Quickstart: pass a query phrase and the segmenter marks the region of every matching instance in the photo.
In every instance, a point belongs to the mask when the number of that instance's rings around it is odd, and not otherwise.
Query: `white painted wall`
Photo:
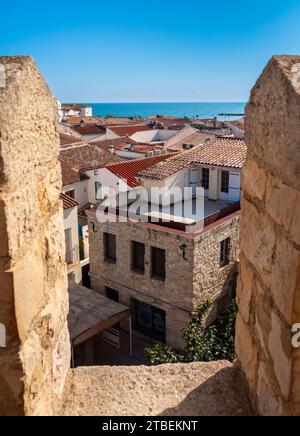
[[[89,202],[88,191],[88,180],[84,180],[84,181],[74,184],[66,186],[63,187],[62,192],[65,193],[70,190],[75,189],[75,200],[77,201],[79,209],[84,206]]]
[[[74,257],[74,261],[76,261],[76,264],[68,267],[68,274],[72,272],[76,283],[80,283],[82,280],[82,273],[81,266],[79,262],[79,247],[78,224],[78,207],[63,210],[64,222],[64,230],[70,229],[71,235],[71,244],[72,250]]]
[[[82,108],[81,109],[81,116],[92,116],[92,107],[88,107],[90,106]]]
[[[119,138],[119,136],[109,129],[109,126],[108,128],[107,126],[106,131],[105,139],[114,139]]]
[[[141,142],[153,142],[166,141],[171,137],[178,133],[178,131],[177,130],[157,129],[149,130],[134,133],[131,137],[134,141]]]
[[[111,187],[118,192],[119,188],[120,179],[110,171],[105,168],[100,168],[102,169],[97,169],[94,173],[94,170],[88,171],[85,173],[89,176],[88,185],[88,201],[95,204],[96,203],[95,192],[95,183],[96,181],[101,183],[103,187]]]
[[[230,190],[232,198],[234,192],[234,201],[239,201],[241,192],[240,187],[241,170],[237,169],[223,168],[211,166],[204,166],[196,165],[199,169],[199,187],[201,186],[202,176],[202,168],[209,168],[210,172],[210,189],[204,191],[204,196],[212,200],[218,200],[231,201],[227,193],[221,193],[221,171],[226,170],[237,176],[232,179],[232,189]],[[182,189],[189,186],[189,168],[186,168],[161,181],[145,179],[142,182],[143,186],[147,191],[148,196],[150,199],[150,192],[152,187],[157,187],[164,188],[164,196],[166,199],[170,192],[170,189],[174,187],[178,187]],[[154,204],[159,205],[159,199],[154,200]],[[146,197],[142,199],[146,202]],[[238,191],[236,188],[239,186]]]

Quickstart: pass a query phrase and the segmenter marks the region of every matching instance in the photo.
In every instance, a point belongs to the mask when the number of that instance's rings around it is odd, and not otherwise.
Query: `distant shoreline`
[[[191,118],[195,117],[204,118],[209,118],[218,117],[220,120],[225,119],[234,119],[238,118],[237,116],[231,117],[220,117],[219,114],[240,114],[244,113],[246,102],[234,102],[230,103],[224,102],[217,103],[189,102],[170,103],[166,102],[156,103],[144,103],[140,102],[136,103],[96,103],[84,102],[83,104],[93,107],[93,115],[104,117],[110,115],[118,117],[124,116],[129,117],[138,117],[136,116],[147,117],[152,116],[157,114],[162,115],[178,117],[186,117]]]

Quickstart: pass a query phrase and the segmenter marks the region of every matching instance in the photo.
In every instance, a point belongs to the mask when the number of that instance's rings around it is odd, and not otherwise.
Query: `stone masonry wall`
[[[66,269],[64,261],[64,243],[62,207],[59,197],[61,186],[60,165],[58,161],[59,142],[56,127],[57,116],[55,102],[44,80],[32,59],[28,57],[1,57],[0,63],[3,74],[0,84],[0,282],[0,322],[6,327],[6,348],[0,348],[0,415],[22,414],[31,415],[51,414],[61,397],[70,361],[69,338],[66,319],[68,310],[67,281]]]
[[[253,402],[261,415],[300,415],[300,348],[293,348],[291,328],[294,323],[300,323],[300,216],[299,211],[300,193],[300,57],[283,56],[272,59],[259,79],[252,92],[246,115],[246,140],[248,147],[248,156],[243,178],[244,197],[242,201],[241,234],[241,254],[238,287],[239,313],[238,317],[236,345],[238,358],[247,380],[251,393]]]
[[[212,229],[200,236],[188,237],[163,230],[157,230],[146,225],[127,223],[97,223],[95,213],[90,211],[89,215],[90,255],[90,265],[92,288],[106,296],[106,286],[119,291],[120,303],[130,307],[132,297],[166,311],[166,343],[178,349],[183,349],[185,344],[183,336],[183,331],[191,319],[191,314],[208,295],[215,298],[225,291],[228,277],[234,268],[238,247],[238,238],[239,220],[238,216]],[[164,282],[151,277],[151,245],[164,249],[166,254],[166,277]],[[145,244],[145,273],[141,275],[131,270],[131,241],[141,242]],[[117,261],[114,265],[105,261],[103,236],[104,232],[115,234],[117,243]],[[231,235],[231,251],[229,265],[223,268],[219,268],[220,249],[219,242]],[[91,221],[95,223],[96,234],[92,229]],[[182,247],[185,246],[184,257]]]
[[[235,287],[235,282],[237,270],[237,265],[239,258],[239,233],[240,217],[239,214],[229,219],[206,232],[194,241],[195,247],[194,252],[193,291],[193,310],[197,309],[205,297],[216,301],[209,318],[214,319],[218,313],[218,300],[227,294],[230,289]],[[230,237],[230,244],[228,264],[221,268],[219,264],[220,256],[220,242]],[[230,304],[230,292],[227,300]]]

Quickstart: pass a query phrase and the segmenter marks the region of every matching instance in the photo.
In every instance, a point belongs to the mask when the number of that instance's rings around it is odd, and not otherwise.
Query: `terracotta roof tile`
[[[87,134],[103,134],[106,132],[106,128],[99,125],[93,124],[86,124],[84,125],[74,126],[74,130],[82,135]]]
[[[145,178],[161,180],[195,163],[202,164],[219,166],[237,168],[242,168],[246,159],[247,149],[245,141],[239,139],[227,138],[219,138],[214,141],[206,144],[200,145],[172,157],[165,162],[161,162],[151,167],[140,172],[139,175],[141,178]]]
[[[63,186],[67,186],[70,185],[89,179],[87,175],[83,173],[79,170],[72,167],[72,165],[65,161],[60,158],[61,167],[62,173],[62,180]]]
[[[62,199],[63,204],[63,208],[64,210],[76,207],[78,206],[78,204],[74,199],[69,196],[65,194],[61,193],[60,196],[61,201]]]
[[[74,143],[82,142],[82,139],[77,137],[78,136],[69,135],[62,133],[59,134],[60,140],[60,145],[66,145]]]
[[[136,176],[139,173],[147,168],[151,167],[159,162],[165,161],[170,158],[174,154],[166,154],[162,155],[159,155],[151,157],[143,158],[134,160],[126,161],[120,163],[108,165],[105,167],[114,174],[118,176],[118,177],[127,181],[128,186],[132,187],[136,187],[141,185],[141,183]]]
[[[105,167],[108,164],[123,161],[119,158],[105,149],[100,147],[97,145],[84,144],[84,145],[79,146],[61,150],[60,153],[60,159],[66,162],[74,169],[84,171]]]
[[[112,126],[106,127],[114,133],[119,136],[131,136],[135,133],[142,131],[152,130],[151,127],[150,127],[146,125],[126,125],[122,126]]]

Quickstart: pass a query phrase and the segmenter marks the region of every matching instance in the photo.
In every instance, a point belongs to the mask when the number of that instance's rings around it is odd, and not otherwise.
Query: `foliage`
[[[237,307],[236,300],[233,301],[229,309],[225,311],[222,318],[213,325],[209,326],[208,328],[204,328],[204,320],[213,303],[207,299],[199,308],[196,314],[184,331],[184,336],[186,345],[185,350],[183,355],[178,353],[170,347],[164,347],[157,344],[145,350],[145,355],[150,359],[152,364],[155,365],[166,363],[191,362],[202,361],[206,362],[225,359],[232,361],[235,359],[235,324],[237,312]]]
[[[145,349],[145,354],[151,361],[152,365],[158,365],[166,363],[177,363],[181,361],[180,356],[177,352],[172,349],[172,347],[166,346],[162,346],[158,344],[156,344],[153,346]]]

